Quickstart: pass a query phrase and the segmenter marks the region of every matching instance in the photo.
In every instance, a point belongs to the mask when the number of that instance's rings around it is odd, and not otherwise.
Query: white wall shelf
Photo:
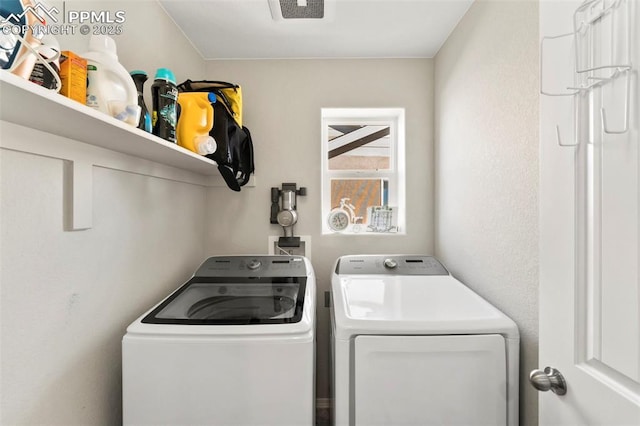
[[[16,76],[0,69],[0,148],[15,151],[64,160],[67,165],[65,169],[66,207],[65,229],[70,230],[91,229],[93,212],[92,206],[93,194],[92,175],[94,166],[129,172],[169,180],[208,187],[226,187],[215,162],[120,121],[114,118]],[[246,187],[255,186],[254,176]]]
[[[153,135],[143,131],[61,95],[32,83],[5,71],[0,71],[0,119],[5,121],[111,150],[207,176],[220,176],[215,162]],[[220,179],[221,187],[225,183]]]

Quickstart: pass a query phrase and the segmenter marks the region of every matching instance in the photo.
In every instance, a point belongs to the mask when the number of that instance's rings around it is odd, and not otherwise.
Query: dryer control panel
[[[445,267],[435,258],[431,256],[391,255],[360,255],[356,256],[343,256],[337,264],[335,273],[341,275],[450,275]]]

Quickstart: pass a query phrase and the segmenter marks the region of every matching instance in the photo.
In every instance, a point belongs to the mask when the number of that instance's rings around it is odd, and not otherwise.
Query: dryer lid
[[[456,279],[448,275],[428,276],[334,275],[333,294],[337,334],[344,337],[365,334],[474,334],[499,333],[509,337],[518,337],[518,332],[515,323],[496,308]]]

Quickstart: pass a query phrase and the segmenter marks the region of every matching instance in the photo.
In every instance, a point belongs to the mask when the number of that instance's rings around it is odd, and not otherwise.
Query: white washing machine
[[[314,422],[315,382],[315,331],[316,283],[312,266],[306,258],[298,256],[229,256],[208,258],[190,280],[129,326],[122,344],[123,370],[123,420],[125,425],[272,425],[311,426]]]
[[[514,322],[451,275],[437,259],[428,256],[364,255],[342,257],[336,262],[332,278],[332,359],[335,426],[414,425],[455,425],[514,426],[518,424],[518,387],[519,333]]]

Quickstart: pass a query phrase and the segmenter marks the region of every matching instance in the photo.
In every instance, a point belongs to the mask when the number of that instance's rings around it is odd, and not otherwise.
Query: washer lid
[[[370,334],[475,334],[498,333],[510,337],[518,337],[517,327],[514,322],[497,309],[456,279],[448,275],[421,276],[357,275],[349,275],[343,276],[334,274],[332,283],[334,310],[337,337],[344,339],[357,335]]]
[[[305,302],[306,277],[259,277],[253,278],[241,277],[194,277],[154,309],[142,319],[142,323],[155,324],[215,325],[276,324],[296,323],[301,321]]]

